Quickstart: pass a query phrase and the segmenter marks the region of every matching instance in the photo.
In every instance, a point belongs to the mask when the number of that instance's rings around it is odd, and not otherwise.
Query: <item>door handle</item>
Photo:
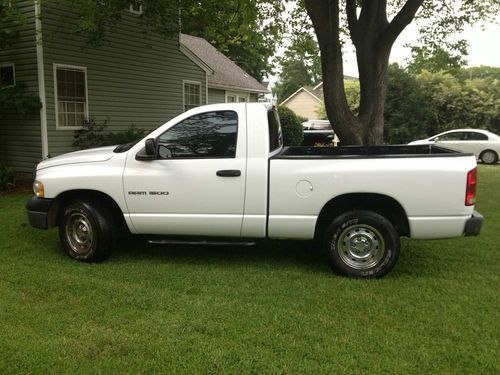
[[[237,177],[241,176],[241,171],[239,170],[220,170],[216,172],[216,175],[220,177]]]

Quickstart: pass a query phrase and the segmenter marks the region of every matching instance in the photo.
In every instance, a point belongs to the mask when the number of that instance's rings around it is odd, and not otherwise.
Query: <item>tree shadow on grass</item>
[[[147,260],[155,260],[159,262],[186,264],[205,264],[225,266],[235,265],[253,267],[295,268],[308,269],[314,272],[322,272],[331,273],[327,254],[323,251],[319,242],[313,241],[282,241],[270,240],[260,241],[255,245],[251,246],[207,245],[183,245],[173,244],[163,245],[149,244],[145,238],[134,236],[121,239],[118,243],[111,259],[114,262],[123,262]]]

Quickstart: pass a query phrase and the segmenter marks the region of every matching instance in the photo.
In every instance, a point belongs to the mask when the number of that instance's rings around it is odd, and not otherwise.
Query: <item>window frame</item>
[[[15,63],[13,62],[6,62],[4,63],[0,63],[0,68],[8,67],[12,67],[13,75],[13,84],[11,85],[2,86],[0,81],[0,89],[2,89],[14,87],[16,86],[16,74]]]
[[[139,4],[139,10],[135,10],[133,4],[130,4],[128,9],[130,13],[137,15],[142,15],[143,13],[143,5],[141,4]]]
[[[250,102],[250,93],[247,93],[235,91],[225,91],[225,103],[246,103]],[[230,97],[234,97],[235,101],[233,102],[229,102],[228,99]],[[238,100],[241,98],[243,98],[246,100],[242,101]]]
[[[182,83],[182,94],[183,108],[183,112],[185,112],[189,109],[186,109],[186,96],[185,98],[186,92],[186,84],[196,85],[199,86],[199,104],[195,107],[198,107],[202,105],[202,85],[201,81],[187,80],[183,80]]]
[[[89,109],[88,90],[88,86],[87,67],[82,66],[54,63],[53,66],[54,92],[55,116],[56,130],[78,130],[82,128],[82,126],[64,126],[59,124],[59,110],[58,112],[59,104],[58,96],[57,79],[57,70],[60,68],[70,70],[75,70],[84,72],[85,84],[85,102],[84,117],[84,121],[88,121],[89,117]]]

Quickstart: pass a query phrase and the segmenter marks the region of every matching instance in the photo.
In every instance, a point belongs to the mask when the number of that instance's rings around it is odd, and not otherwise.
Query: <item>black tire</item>
[[[486,150],[482,152],[480,156],[481,161],[485,164],[496,164],[498,161],[498,155],[495,151],[491,150]]]
[[[81,261],[88,262],[99,262],[109,257],[115,242],[115,235],[112,217],[107,209],[91,201],[74,201],[67,206],[63,211],[59,223],[59,235],[65,251],[71,258]]]
[[[329,254],[332,267],[336,273],[345,276],[357,278],[379,278],[385,276],[394,266],[399,256],[400,250],[400,241],[399,236],[391,222],[381,215],[372,211],[362,210],[355,210],[339,215],[328,227],[325,234],[324,245]]]

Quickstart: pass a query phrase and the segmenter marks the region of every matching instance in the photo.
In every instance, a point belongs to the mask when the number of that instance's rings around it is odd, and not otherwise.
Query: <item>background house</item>
[[[146,129],[153,129],[186,110],[201,104],[236,101],[256,101],[259,94],[267,90],[223,55],[212,51],[213,47],[202,39],[176,35],[167,39],[153,33],[141,33],[140,9],[124,10],[122,22],[107,35],[107,42],[99,48],[90,48],[83,37],[71,32],[78,15],[54,2],[19,1],[14,4],[26,18],[26,22],[19,28],[19,37],[12,47],[0,50],[0,62],[2,76],[10,84],[25,86],[27,94],[39,95],[41,106],[40,112],[32,115],[22,115],[13,111],[0,110],[0,162],[13,166],[19,171],[32,171],[37,162],[44,158],[73,150],[74,131],[80,128],[86,119],[92,118],[99,122],[106,121],[110,131],[124,130],[132,125]],[[184,47],[180,42],[181,38],[188,41]],[[194,54],[192,49],[200,53],[201,58]],[[199,52],[195,46],[204,46]],[[0,82],[0,87],[6,86]]]
[[[279,104],[284,105],[291,109],[298,115],[309,120],[318,120],[318,110],[323,104],[323,82],[321,82],[313,87],[301,87],[291,95]],[[344,80],[357,80],[357,78],[348,76],[344,76]]]
[[[208,100],[208,104],[227,102],[256,102],[259,97],[269,92],[267,88],[233,62],[204,39],[184,34],[180,34],[181,50],[194,60],[200,62],[209,68],[207,74]]]

